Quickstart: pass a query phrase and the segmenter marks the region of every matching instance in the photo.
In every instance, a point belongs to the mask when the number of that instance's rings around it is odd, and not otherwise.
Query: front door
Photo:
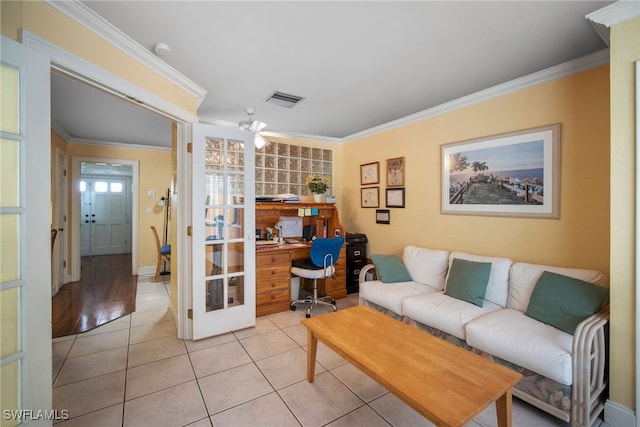
[[[2,426],[14,426],[23,422],[31,426],[37,411],[52,409],[51,270],[51,215],[50,208],[51,186],[50,109],[50,65],[49,58],[2,36],[1,40],[0,89],[0,170],[2,174],[0,182],[0,376],[2,385],[0,398],[3,411]]]
[[[95,256],[128,253],[130,245],[130,211],[129,194],[130,184],[127,178],[94,177],[96,178],[83,177],[80,184],[81,198],[81,256],[91,255]]]
[[[254,231],[255,221],[254,154],[255,150],[253,134],[242,130],[196,124],[193,128],[192,166],[193,180],[192,202],[193,306],[193,339],[199,339],[248,327],[255,325],[255,250]]]

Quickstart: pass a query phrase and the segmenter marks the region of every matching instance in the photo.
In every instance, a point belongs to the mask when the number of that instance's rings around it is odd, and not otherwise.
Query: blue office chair
[[[335,300],[329,296],[318,298],[317,280],[334,276],[335,270],[335,265],[338,260],[341,248],[344,243],[344,237],[336,237],[334,238],[316,238],[313,242],[310,251],[310,259],[295,261],[292,264],[291,273],[296,276],[313,280],[313,295],[303,300],[299,299],[291,302],[290,306],[291,310],[296,310],[296,304],[302,303],[309,304],[305,318],[311,317],[311,309],[318,304],[330,306],[336,312]]]

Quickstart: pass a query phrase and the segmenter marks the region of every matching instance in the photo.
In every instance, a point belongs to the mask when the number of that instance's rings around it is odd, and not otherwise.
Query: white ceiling
[[[607,1],[409,1],[379,1],[357,2],[329,1],[250,2],[246,1],[84,1],[85,5],[149,51],[160,41],[171,46],[172,54],[163,58],[166,63],[208,92],[198,111],[198,117],[209,120],[236,122],[246,119],[243,108],[250,104],[257,108],[255,118],[268,123],[265,131],[340,139],[497,85],[607,48],[584,16],[613,2]],[[52,83],[52,115],[72,139],[77,139],[170,146],[169,122],[160,116],[59,76],[54,76]],[[264,101],[274,89],[307,98],[293,109],[268,104]]]

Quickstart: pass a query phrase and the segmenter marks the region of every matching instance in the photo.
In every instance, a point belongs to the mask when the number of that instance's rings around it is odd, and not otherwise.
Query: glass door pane
[[[194,231],[194,338],[200,338],[249,326],[255,323],[255,262],[253,234],[247,232],[246,225],[255,224],[253,203],[248,210],[244,200],[254,200],[253,138],[249,138],[246,131],[202,125],[194,125],[193,174],[194,211],[193,215]],[[244,161],[251,158],[250,166]],[[197,285],[201,279],[202,286]],[[247,144],[245,138],[251,142]]]

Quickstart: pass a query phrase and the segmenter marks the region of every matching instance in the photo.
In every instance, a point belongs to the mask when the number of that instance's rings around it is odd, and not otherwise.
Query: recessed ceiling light
[[[161,57],[167,56],[171,54],[171,49],[169,45],[164,43],[158,43],[154,46],[154,50],[157,55]]]

